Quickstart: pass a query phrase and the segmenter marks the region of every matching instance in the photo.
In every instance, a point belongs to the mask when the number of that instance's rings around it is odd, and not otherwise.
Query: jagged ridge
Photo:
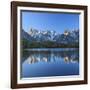
[[[36,43],[37,44],[38,42],[39,46],[41,45],[42,47],[42,43],[45,47],[45,43],[50,44],[46,46],[48,46],[51,47],[49,46],[51,45],[52,47],[51,43],[52,45],[53,43],[53,47],[57,47],[60,46],[58,47],[63,46],[77,46],[78,48],[79,44],[79,30],[74,30],[70,32],[71,31],[65,31],[64,33],[60,34],[61,33],[57,33],[54,31],[47,30],[45,31],[41,31],[34,29],[30,29],[30,31],[29,32],[25,32],[23,29],[21,35],[23,40],[24,39],[25,39],[29,41],[29,43],[33,43],[34,41],[34,45]]]

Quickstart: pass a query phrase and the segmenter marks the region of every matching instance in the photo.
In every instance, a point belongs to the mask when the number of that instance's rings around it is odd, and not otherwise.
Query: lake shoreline
[[[37,51],[35,50],[39,51],[44,50],[42,51],[52,50],[50,51],[55,50],[79,50],[79,48],[27,48],[22,50],[27,51]]]

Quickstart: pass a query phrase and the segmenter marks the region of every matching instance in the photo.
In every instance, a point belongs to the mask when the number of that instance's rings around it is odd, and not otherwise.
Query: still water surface
[[[39,49],[30,49],[24,50],[23,55],[22,53],[21,66],[21,77],[24,78],[40,77],[56,76],[60,76],[75,75],[79,75],[79,50],[74,48],[60,48],[48,49],[48,48],[46,49],[42,48],[44,49],[37,48]]]

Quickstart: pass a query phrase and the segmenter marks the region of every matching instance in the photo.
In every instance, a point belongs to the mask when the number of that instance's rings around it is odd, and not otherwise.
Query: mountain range
[[[63,34],[62,32],[61,34],[56,32],[56,31],[51,30],[53,31],[49,30],[41,31],[36,29],[32,29],[32,27],[29,32],[25,32],[23,29],[21,32],[21,39],[25,41],[25,39],[28,43],[29,41],[29,45],[30,44],[34,42],[34,44],[38,44],[37,43],[42,46],[42,45],[45,46],[46,44],[44,43],[50,44],[49,46],[48,44],[47,46],[51,47],[50,46],[51,44],[52,47],[51,43],[52,45],[53,43],[53,47],[62,46],[72,46],[70,47],[75,46],[73,47],[78,46],[79,46],[79,30],[72,30],[74,31],[65,30]]]

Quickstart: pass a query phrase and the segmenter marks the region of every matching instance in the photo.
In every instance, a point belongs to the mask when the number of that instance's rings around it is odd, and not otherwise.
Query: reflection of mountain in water
[[[74,49],[76,50],[61,50],[57,49],[57,50],[52,49],[54,50],[46,49],[48,50],[44,50],[38,49],[40,50],[31,50],[25,51],[23,55],[25,55],[23,57],[23,61],[27,60],[27,63],[32,64],[32,63],[45,62],[54,62],[60,59],[61,61],[61,57],[64,61],[64,62],[69,63],[69,62],[74,63],[79,62],[79,54],[78,50]]]

